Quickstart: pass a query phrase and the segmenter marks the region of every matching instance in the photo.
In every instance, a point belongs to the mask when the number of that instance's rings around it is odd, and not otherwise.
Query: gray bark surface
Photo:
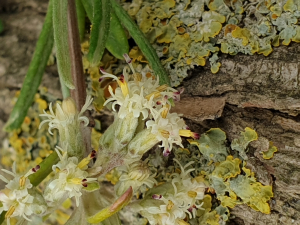
[[[276,48],[272,54],[267,57],[259,55],[250,56],[244,55],[231,56],[222,54],[221,59],[222,66],[217,74],[212,74],[208,68],[202,68],[192,71],[188,80],[184,81],[185,93],[181,101],[177,103],[175,110],[183,114],[189,120],[189,124],[192,130],[202,133],[213,127],[219,127],[225,131],[229,142],[238,137],[246,126],[256,130],[260,138],[251,144],[248,156],[247,167],[254,171],[258,180],[265,185],[273,185],[274,197],[270,202],[271,210],[271,215],[266,215],[256,211],[245,205],[241,205],[234,208],[231,213],[236,216],[236,224],[254,225],[275,224],[300,224],[300,135],[300,119],[299,114],[300,110],[299,65],[300,48],[299,44],[294,43],[289,46],[283,46]],[[263,159],[261,152],[267,150],[269,141],[273,142],[278,149],[273,158],[268,160]]]

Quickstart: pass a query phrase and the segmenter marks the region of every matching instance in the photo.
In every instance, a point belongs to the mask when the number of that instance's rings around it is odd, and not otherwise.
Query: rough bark
[[[213,127],[218,127],[226,131],[229,142],[238,136],[247,126],[253,128],[259,133],[260,139],[251,145],[248,153],[249,158],[247,166],[255,172],[258,180],[264,184],[273,186],[275,196],[270,203],[272,211],[269,216],[255,211],[244,205],[235,207],[231,213],[237,217],[231,220],[231,224],[259,225],[272,224],[300,224],[300,188],[299,184],[300,176],[300,119],[299,115],[300,109],[300,91],[298,87],[299,77],[298,72],[300,47],[297,43],[290,46],[283,46],[276,48],[270,56],[266,57],[259,55],[250,56],[244,55],[231,56],[222,54],[221,59],[222,66],[217,74],[212,74],[208,67],[198,68],[191,72],[189,77],[182,83],[186,90],[181,102],[177,103],[175,110],[185,115],[191,129],[202,133]],[[1,0],[0,7],[0,19],[4,22],[5,30],[0,36],[0,128],[6,120],[11,110],[11,100],[14,94],[21,86],[34,50],[35,44],[42,26],[47,7],[47,0]],[[48,87],[50,92],[57,96],[60,96],[58,75],[55,66],[47,68],[42,84]],[[272,159],[266,160],[262,158],[260,151],[264,150],[266,140],[271,141],[278,147],[278,151]],[[0,132],[1,140],[4,134]]]
[[[299,67],[300,46],[294,43],[290,46],[283,46],[276,48],[270,56],[266,57],[258,55],[251,56],[241,55],[234,56],[222,55],[221,60],[222,65],[218,74],[212,74],[208,68],[200,68],[191,72],[190,77],[184,82],[185,94],[176,107],[189,120],[189,124],[192,129],[202,133],[213,127],[219,127],[227,133],[228,140],[231,141],[238,136],[245,127],[250,127],[256,130],[260,138],[251,144],[248,156],[247,167],[254,171],[259,181],[266,185],[273,185],[274,197],[270,203],[271,209],[271,215],[266,215],[255,211],[244,205],[235,207],[231,213],[236,216],[236,224],[254,225],[273,224],[300,224],[300,189],[299,185],[300,177],[300,123],[299,118],[300,96],[298,67]],[[265,141],[272,141],[278,147],[278,151],[272,159],[268,160],[263,159],[261,151],[267,150]]]

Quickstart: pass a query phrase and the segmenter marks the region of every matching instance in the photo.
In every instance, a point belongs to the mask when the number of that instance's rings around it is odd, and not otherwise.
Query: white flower
[[[203,182],[198,182],[197,179],[191,177],[190,172],[194,171],[196,169],[190,169],[185,171],[185,169],[194,163],[193,161],[188,163],[183,167],[182,166],[177,159],[173,160],[178,163],[182,172],[180,174],[176,173],[174,173],[170,176],[173,177],[171,182],[174,188],[174,197],[179,204],[184,207],[190,207],[199,208],[202,206],[200,205],[196,205],[196,201],[204,198],[204,194],[206,186]]]
[[[143,209],[139,212],[145,217],[146,217],[151,225],[179,225],[179,221],[185,218],[186,216],[186,209],[181,208],[179,205],[172,201],[168,199],[162,197],[160,200],[152,200],[144,202],[141,203]]]
[[[120,171],[122,171],[122,175],[120,176],[119,181],[116,185],[115,188],[117,195],[121,195],[131,186],[133,190],[133,192],[136,192],[142,185],[146,185],[147,187],[152,188],[157,182],[154,178],[156,174],[151,174],[151,172],[147,165],[147,162],[137,161],[129,165],[122,166],[117,169]]]
[[[74,101],[72,98],[68,98],[63,101],[61,105],[57,103],[56,106],[56,113],[54,113],[52,108],[52,104],[51,102],[49,106],[50,114],[48,114],[44,109],[44,114],[40,114],[40,116],[44,117],[48,117],[48,119],[44,120],[40,123],[39,128],[44,124],[48,122],[49,122],[49,126],[48,130],[50,134],[53,134],[51,130],[55,128],[59,129],[63,128],[69,124],[76,123],[81,124],[79,123],[84,122],[84,125],[87,126],[89,122],[88,118],[82,114],[87,110],[91,103],[92,103],[93,99],[89,95],[86,97],[86,101],[80,112],[76,109],[76,106]]]
[[[127,67],[124,68],[123,73],[119,78],[114,75],[107,73],[103,69],[99,70],[104,74],[100,79],[107,78],[107,77],[112,78],[118,82],[119,86],[114,90],[109,86],[109,90],[111,97],[103,104],[105,105],[110,102],[113,102],[112,107],[116,112],[115,105],[121,105],[118,113],[119,118],[125,118],[127,114],[133,112],[135,117],[139,117],[142,112],[144,120],[148,117],[150,111],[154,108],[159,109],[164,105],[169,104],[168,98],[173,98],[178,99],[178,94],[179,92],[172,88],[167,85],[159,85],[159,79],[153,79],[154,75],[142,74],[136,73],[132,65],[129,57],[125,54],[124,56],[130,67],[133,73],[131,76],[129,73],[129,68]]]
[[[169,108],[165,107],[157,111],[153,109],[152,111],[153,119],[155,120],[150,120],[146,122],[147,129],[151,129],[151,133],[156,135],[157,139],[163,143],[159,146],[164,148],[164,155],[168,155],[172,149],[173,144],[176,144],[182,147],[182,141],[181,136],[199,138],[198,134],[186,129],[187,127],[183,119],[179,117],[178,113],[169,113]]]
[[[66,197],[70,198],[75,197],[77,207],[79,204],[79,199],[82,194],[81,192],[83,187],[86,187],[88,182],[95,181],[98,179],[96,178],[88,178],[88,174],[85,170],[89,161],[93,158],[95,153],[93,152],[86,158],[79,162],[78,163],[78,158],[74,157],[68,157],[65,151],[62,155],[60,152],[61,149],[58,147],[55,149],[60,159],[60,162],[52,167],[53,171],[56,173],[55,177],[51,181],[46,187],[44,196],[46,201],[48,201],[50,205],[54,205]]]
[[[0,179],[7,183],[5,186],[6,188],[0,192],[0,202],[3,204],[0,208],[0,213],[7,210],[5,217],[7,220],[8,224],[10,224],[10,218],[15,217],[21,216],[25,219],[30,221],[29,216],[35,213],[36,204],[34,204],[34,196],[29,194],[29,190],[33,187],[28,178],[28,176],[32,174],[38,170],[39,166],[32,169],[24,175],[20,175],[16,173],[16,166],[14,162],[12,172],[4,169],[1,170],[14,177],[10,180],[1,175],[0,174]],[[42,207],[39,213],[43,213],[46,209],[46,207]]]

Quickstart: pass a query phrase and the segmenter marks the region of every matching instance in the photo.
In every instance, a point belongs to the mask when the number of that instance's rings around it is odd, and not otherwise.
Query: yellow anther
[[[122,80],[117,80],[118,83],[125,98],[127,96],[129,92],[127,83],[124,79]]]
[[[196,198],[197,196],[197,192],[193,191],[188,191],[188,196],[192,198]]]
[[[60,169],[56,167],[55,170],[56,173],[60,172]]]
[[[80,178],[74,178],[67,180],[71,183],[76,184],[82,184],[82,179]]]
[[[191,137],[193,132],[192,132],[189,130],[179,130],[179,135],[182,136],[187,137]]]
[[[88,165],[91,159],[92,158],[87,157],[87,158],[82,159],[78,165],[77,167],[80,169],[81,169]]]
[[[154,96],[154,98],[160,97],[161,95],[162,94],[158,91],[155,91],[149,94],[145,97],[147,100],[150,100],[151,97]]]
[[[160,92],[161,92],[167,89],[169,87],[167,86],[169,85],[166,84],[162,85],[155,89],[158,90]]]
[[[6,213],[5,215],[5,219],[9,218],[14,212],[16,208],[15,206],[10,206],[10,207]]]
[[[163,137],[168,138],[169,138],[170,133],[168,131],[159,129],[159,131]]]
[[[162,118],[166,118],[170,108],[171,107],[167,104],[168,105],[164,106],[164,109],[161,113]]]
[[[19,184],[22,189],[25,185],[26,181],[26,177],[24,176],[22,176],[19,181]]]
[[[171,210],[174,206],[174,203],[170,200],[168,200],[167,210]]]

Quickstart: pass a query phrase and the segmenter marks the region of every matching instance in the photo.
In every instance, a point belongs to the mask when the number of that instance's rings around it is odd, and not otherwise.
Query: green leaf
[[[52,4],[50,0],[48,11],[43,27],[36,45],[36,48],[23,84],[21,90],[20,95],[5,126],[5,130],[9,132],[17,129],[21,126],[26,115],[28,110],[32,103],[39,86],[46,66],[53,47],[54,40],[53,39],[52,13]]]
[[[111,0],[112,7],[115,13],[118,17],[119,19],[126,28],[141,50],[148,61],[154,72],[159,78],[160,84],[166,84],[170,85],[170,81],[168,76],[161,63],[160,60],[157,55],[155,50],[139,28],[137,24],[136,24],[122,7],[115,0]]]
[[[74,89],[75,87],[72,80],[70,50],[68,38],[69,38],[68,31],[68,1],[53,0],[53,20],[54,36],[56,51],[57,63],[59,75],[66,86],[70,89]]]
[[[92,23],[93,19],[93,1],[95,0],[81,0],[81,2],[89,19]]]
[[[109,52],[117,58],[120,59],[124,59],[123,55],[128,53],[129,51],[129,47],[127,38],[123,28],[118,18],[112,10],[111,12],[111,16],[110,29],[108,38],[106,42],[106,47]]]
[[[111,205],[103,209],[99,212],[88,218],[88,222],[94,224],[96,224],[103,221],[112,216],[119,211],[125,206],[128,204],[131,199],[133,194],[133,190],[131,186],[124,194],[120,197]]]
[[[119,20],[113,11],[111,9],[111,18],[109,31],[109,35],[106,41],[105,46],[110,53],[117,58],[122,59],[124,59],[123,54],[127,53],[128,55],[129,50],[129,46],[126,34]],[[91,22],[92,20],[93,22],[93,0],[82,0],[82,2],[86,11],[87,15]]]
[[[87,56],[92,66],[97,66],[100,62],[102,58],[104,52],[105,46],[106,41],[108,37],[110,24],[110,12],[111,8],[110,1],[108,0],[94,0],[94,13],[93,24],[91,34],[90,44],[88,56]]]
[[[77,16],[78,26],[80,37],[80,41],[82,42],[84,38],[85,32],[85,18],[86,16],[85,9],[81,1],[82,0],[76,0],[76,10]]]
[[[52,153],[45,159],[40,163],[40,169],[35,173],[30,175],[28,178],[33,186],[36,186],[44,180],[52,171],[52,166],[58,163],[59,162],[59,158],[55,150],[53,153]]]

